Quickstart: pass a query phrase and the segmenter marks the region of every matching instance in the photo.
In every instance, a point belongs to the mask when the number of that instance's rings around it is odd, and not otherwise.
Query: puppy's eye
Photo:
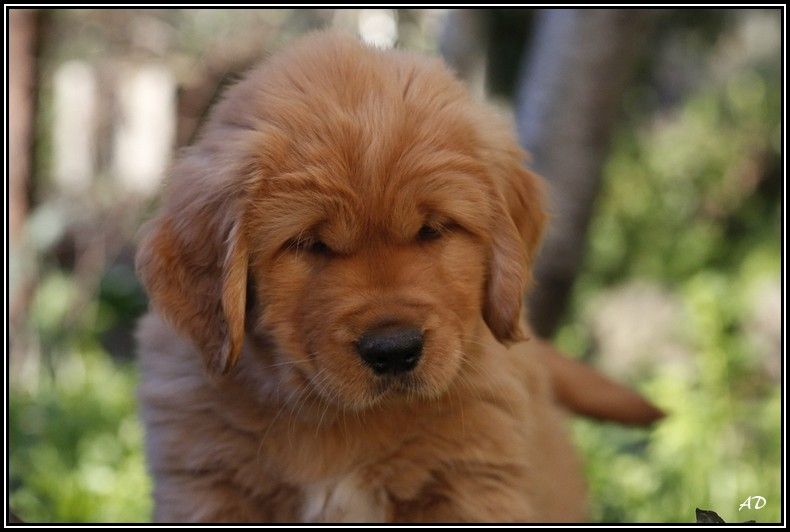
[[[418,232],[417,237],[418,241],[429,241],[439,239],[442,235],[440,229],[426,224],[422,226]]]
[[[288,242],[287,247],[290,249],[302,252],[306,252],[315,255],[324,256],[328,256],[332,254],[332,250],[327,244],[320,240],[316,239],[311,239],[307,240],[303,239],[294,239]]]
[[[331,249],[323,242],[319,240],[316,240],[308,244],[307,249],[310,253],[318,255],[328,255],[332,253]]]

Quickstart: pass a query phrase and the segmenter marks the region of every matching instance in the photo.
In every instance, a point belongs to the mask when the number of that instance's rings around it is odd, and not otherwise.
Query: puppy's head
[[[268,338],[279,361],[272,373],[293,383],[305,383],[321,396],[351,408],[363,408],[387,397],[403,395],[435,396],[447,389],[465,359],[477,352],[481,328],[487,326],[502,343],[519,339],[522,295],[529,278],[529,267],[544,220],[538,179],[522,166],[524,155],[514,139],[511,126],[491,110],[472,101],[461,84],[438,62],[400,52],[374,50],[347,38],[318,33],[280,54],[230,90],[214,111],[199,141],[176,164],[160,215],[150,222],[137,256],[138,271],[155,307],[199,348],[212,372],[227,372],[236,365],[247,333]]]

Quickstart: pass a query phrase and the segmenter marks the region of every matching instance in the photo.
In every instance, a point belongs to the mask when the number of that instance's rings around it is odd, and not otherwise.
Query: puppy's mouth
[[[411,371],[405,374],[373,376],[364,377],[365,384],[360,387],[355,386],[351,388],[342,385],[335,387],[328,383],[325,373],[317,378],[308,378],[307,381],[323,399],[343,408],[350,408],[354,410],[362,410],[386,403],[395,402],[407,402],[432,396],[431,390],[427,383]]]
[[[379,377],[374,381],[373,388],[373,393],[376,398],[382,398],[387,395],[397,395],[406,396],[419,395],[425,385],[419,378],[412,373],[400,375],[387,375]]]

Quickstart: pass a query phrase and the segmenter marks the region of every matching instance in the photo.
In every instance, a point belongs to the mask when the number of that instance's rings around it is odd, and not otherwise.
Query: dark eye
[[[327,255],[331,254],[331,249],[323,242],[319,240],[315,240],[308,244],[306,248],[310,253],[318,255]]]
[[[421,241],[428,241],[435,240],[441,237],[442,235],[441,231],[437,228],[429,225],[423,225],[418,232],[417,239]]]
[[[327,256],[332,254],[331,248],[321,240],[315,239],[303,239],[295,238],[288,242],[287,247],[290,249],[302,252],[307,252],[314,255]]]

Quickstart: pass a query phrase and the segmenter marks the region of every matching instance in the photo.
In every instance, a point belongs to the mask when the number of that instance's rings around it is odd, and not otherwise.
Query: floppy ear
[[[168,202],[159,216],[148,223],[136,256],[137,271],[153,305],[180,333],[190,338],[201,352],[209,371],[226,374],[235,364],[239,356],[244,338],[244,331],[248,254],[246,240],[241,229],[241,214],[235,200],[220,190],[212,193],[208,177],[200,175],[184,178],[184,173],[207,171],[186,160],[178,167],[169,191]]]
[[[516,146],[508,150],[492,151],[489,159],[495,190],[493,195],[494,215],[492,226],[492,247],[484,306],[484,319],[498,340],[502,342],[512,342],[525,339],[521,319],[524,292],[531,280],[532,264],[543,230],[546,218],[543,206],[542,184],[539,177],[522,166],[526,154]]]

